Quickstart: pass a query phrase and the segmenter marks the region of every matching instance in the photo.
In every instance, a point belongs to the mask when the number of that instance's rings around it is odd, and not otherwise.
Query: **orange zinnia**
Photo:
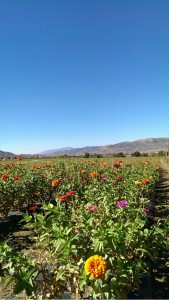
[[[145,178],[143,178],[142,181],[143,184],[147,185],[149,182],[150,181]]]
[[[59,179],[52,181],[52,186],[58,186],[61,182],[61,180]]]
[[[91,172],[91,176],[94,178],[96,178],[98,173],[96,172]]]
[[[91,275],[89,276],[94,279],[98,279],[104,276],[106,272],[107,268],[107,263],[104,257],[97,255],[93,255],[95,256],[91,256],[90,258],[86,260],[84,268],[87,275]]]

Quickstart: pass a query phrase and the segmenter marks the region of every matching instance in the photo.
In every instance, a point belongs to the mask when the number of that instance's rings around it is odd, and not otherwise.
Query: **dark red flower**
[[[38,209],[38,206],[36,205],[31,207],[27,210],[31,211],[34,211]]]
[[[1,175],[1,179],[5,181],[5,180],[9,178],[10,177],[6,174],[5,173],[2,177]]]

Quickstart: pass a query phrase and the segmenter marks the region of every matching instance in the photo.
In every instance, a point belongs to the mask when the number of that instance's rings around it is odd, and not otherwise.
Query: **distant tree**
[[[90,153],[86,152],[84,155],[84,158],[89,158],[90,157]]]
[[[140,157],[141,155],[142,154],[138,151],[136,151],[131,154],[131,155],[135,157]]]
[[[142,153],[141,156],[146,157],[150,156],[149,155],[148,153]]]
[[[159,151],[158,154],[158,156],[165,156],[165,151]]]
[[[92,157],[97,158],[102,158],[102,154],[94,153],[92,156]]]
[[[123,152],[119,152],[114,155],[116,157],[125,157],[125,154]]]

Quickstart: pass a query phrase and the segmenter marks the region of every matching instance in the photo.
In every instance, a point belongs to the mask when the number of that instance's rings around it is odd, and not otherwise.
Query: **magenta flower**
[[[128,202],[126,200],[122,200],[118,202],[118,207],[121,208],[128,205]]]
[[[107,180],[107,178],[103,177],[101,177],[100,180],[101,181],[103,182]]]
[[[97,207],[95,205],[91,205],[87,207],[87,210],[91,212],[92,212],[96,211]]]
[[[144,208],[145,215],[146,213],[147,215],[150,214],[150,210],[146,208]]]
[[[120,168],[120,164],[118,163],[114,163],[113,166],[114,167],[118,168],[119,166]]]

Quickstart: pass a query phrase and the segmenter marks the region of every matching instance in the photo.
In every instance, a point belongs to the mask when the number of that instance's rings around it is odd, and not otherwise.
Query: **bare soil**
[[[167,252],[163,249],[160,249],[160,255],[156,260],[153,265],[152,274],[152,283],[153,299],[169,299],[169,252]],[[161,176],[160,181],[156,189],[155,206],[155,221],[158,221],[160,219],[165,220],[166,218],[169,214],[169,163],[165,162],[166,161],[161,161]]]

